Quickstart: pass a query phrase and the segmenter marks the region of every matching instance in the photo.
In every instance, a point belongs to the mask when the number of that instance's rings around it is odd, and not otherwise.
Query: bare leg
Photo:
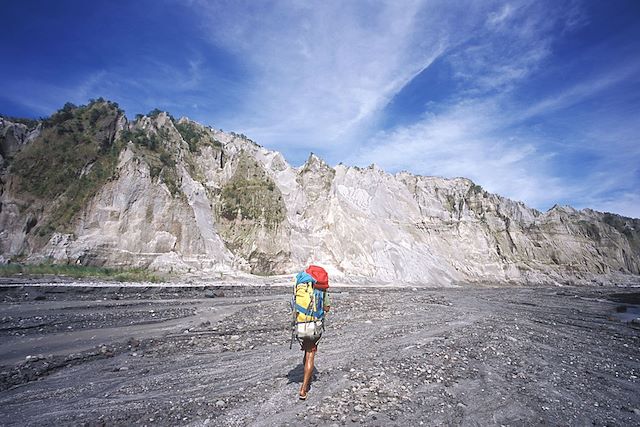
[[[304,366],[304,371],[303,382],[300,389],[300,396],[306,399],[307,392],[309,388],[310,383],[314,367],[314,360],[315,352],[305,349]]]

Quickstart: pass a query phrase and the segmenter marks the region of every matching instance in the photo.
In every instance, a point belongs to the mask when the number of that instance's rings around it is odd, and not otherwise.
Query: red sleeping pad
[[[305,271],[313,277],[317,281],[313,288],[324,290],[329,288],[329,281],[328,274],[325,269],[319,266],[314,265],[310,265]]]

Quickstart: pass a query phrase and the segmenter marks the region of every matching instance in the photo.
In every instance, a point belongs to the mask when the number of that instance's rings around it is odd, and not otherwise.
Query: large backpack
[[[310,266],[307,271],[298,273],[294,287],[292,300],[291,303],[293,315],[292,343],[294,337],[300,340],[306,338],[310,338],[315,339],[320,337],[324,329],[324,301],[325,291],[328,287],[328,276],[325,270],[317,266]]]

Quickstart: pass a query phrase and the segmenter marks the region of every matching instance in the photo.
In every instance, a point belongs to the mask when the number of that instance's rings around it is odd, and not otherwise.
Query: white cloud
[[[545,96],[533,94],[523,103],[516,92],[548,66],[557,38],[589,23],[578,2],[561,3],[522,0],[507,2],[333,2],[314,3],[287,1],[243,7],[235,3],[192,2],[192,6],[203,16],[203,29],[216,47],[224,47],[246,62],[253,79],[235,98],[245,102],[230,109],[223,126],[244,132],[260,143],[285,153],[301,149],[339,156],[344,163],[365,165],[373,162],[391,171],[405,169],[415,173],[449,177],[466,176],[490,190],[544,210],[557,202],[602,209],[613,205],[632,213],[631,203],[637,199],[626,181],[637,182],[637,169],[629,163],[639,159],[637,153],[621,157],[597,148],[596,123],[575,124],[576,135],[570,142],[530,127],[525,123],[573,107],[628,79],[639,68],[632,64],[573,82],[561,82],[559,92]],[[384,107],[417,75],[439,58],[451,68],[456,85],[447,101],[436,104],[437,113],[426,113],[413,123],[383,131],[377,130]],[[571,171],[576,154],[595,157],[590,171]],[[624,195],[622,206],[610,198],[614,191]],[[627,132],[625,140],[637,145],[637,137]],[[627,122],[617,124],[626,129],[637,129]],[[616,147],[623,146],[621,141],[610,142]],[[623,169],[611,175],[611,169]]]
[[[408,170],[419,174],[449,177],[463,176],[471,179],[493,192],[524,202],[543,211],[556,203],[570,203],[576,207],[610,211],[638,217],[640,205],[634,205],[640,197],[636,184],[640,173],[640,124],[633,114],[623,116],[607,115],[605,111],[596,111],[573,123],[571,140],[560,140],[520,125],[526,120],[537,116],[552,115],[589,99],[619,81],[630,72],[626,68],[623,74],[619,71],[577,83],[558,94],[540,100],[531,106],[517,102],[508,94],[454,102],[437,114],[428,114],[416,123],[377,134],[368,144],[347,161],[364,166],[373,162],[390,171]]]
[[[355,144],[370,130],[382,108],[411,80],[434,61],[449,46],[468,36],[473,27],[481,24],[484,13],[460,13],[485,8],[471,3],[459,3],[453,8],[423,1],[353,2],[332,1],[312,3],[290,1],[271,3],[270,7],[233,9],[202,2],[193,3],[208,16],[204,26],[214,43],[234,52],[248,63],[254,73],[254,80],[246,93],[246,104],[228,126],[240,129],[261,143],[281,149],[291,145],[313,148]]]
[[[490,13],[486,22],[487,26],[491,27],[495,27],[499,26],[514,14],[514,6],[511,4],[505,4],[500,10]]]
[[[363,165],[375,163],[387,170],[394,171],[405,169],[419,174],[449,177],[468,177],[491,191],[538,206],[544,205],[565,195],[561,182],[550,173],[550,162],[554,153],[538,150],[540,143],[533,138],[524,138],[504,134],[501,129],[509,125],[510,118],[503,114],[502,104],[496,99],[489,101],[467,101],[451,106],[446,112],[427,116],[417,124],[378,134],[370,146],[363,149],[348,161]]]
[[[586,201],[585,205],[580,207],[586,207],[603,212],[610,212],[633,218],[640,218],[640,194],[637,192],[626,192],[621,194],[616,194],[615,197],[606,197],[598,198]]]
[[[545,2],[521,0],[509,2],[489,12],[484,25],[474,29],[473,33],[467,36],[467,42],[450,52],[447,58],[448,63],[453,67],[455,77],[465,84],[462,96],[479,96],[491,91],[506,92],[541,68],[552,51],[551,47],[560,28],[564,29],[568,27],[577,28],[580,22],[576,17],[578,13],[574,7],[564,7]]]

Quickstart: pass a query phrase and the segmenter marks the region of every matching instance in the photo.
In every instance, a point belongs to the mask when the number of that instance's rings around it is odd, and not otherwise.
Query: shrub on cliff
[[[113,174],[115,170],[117,157],[121,147],[114,143],[114,134],[115,124],[121,113],[116,104],[96,101],[84,106],[78,106],[68,103],[61,109],[45,120],[45,125],[40,136],[16,154],[9,170],[17,177],[16,183],[19,191],[28,194],[44,202],[44,206],[50,211],[49,220],[37,230],[39,235],[47,236],[54,230],[64,230],[69,228],[74,217],[84,204]]]

